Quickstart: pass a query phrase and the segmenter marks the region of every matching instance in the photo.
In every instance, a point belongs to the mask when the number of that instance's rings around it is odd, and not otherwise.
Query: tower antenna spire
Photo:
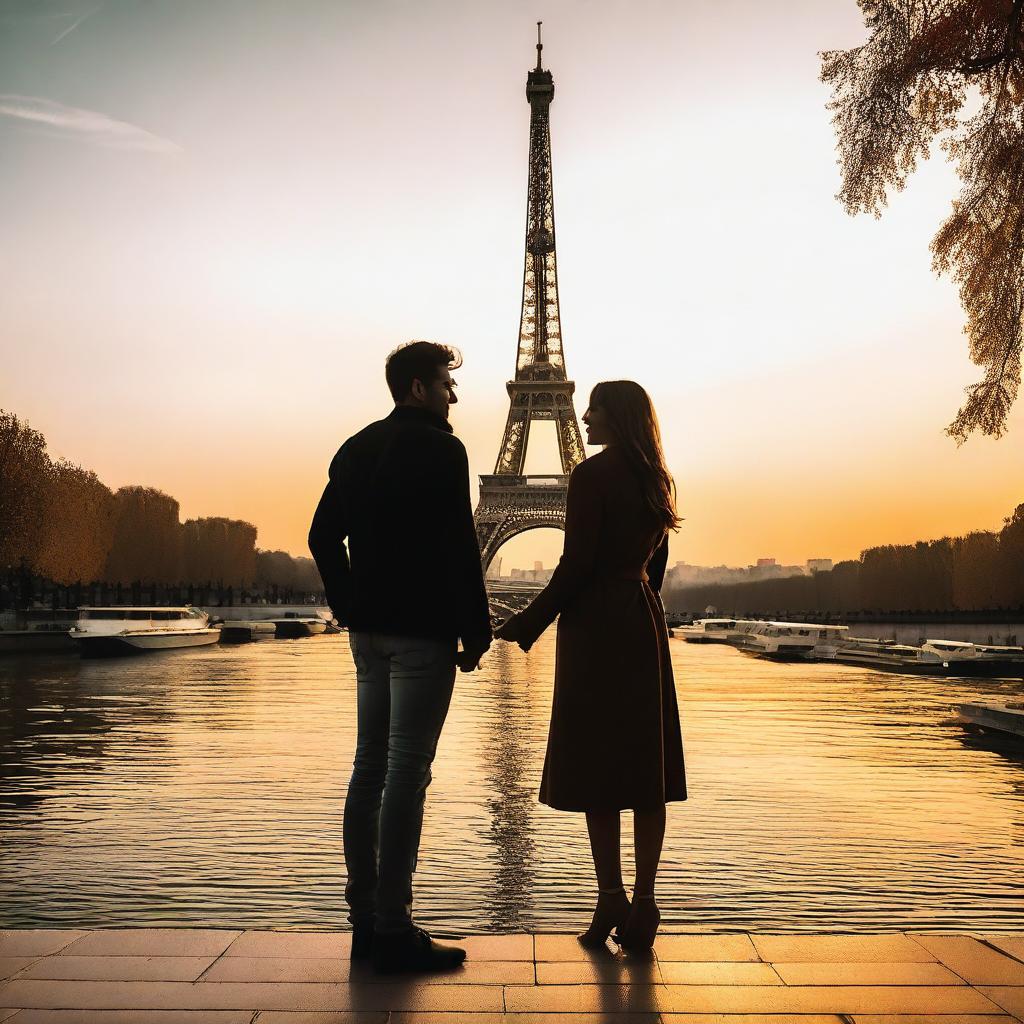
[[[537,25],[537,63],[536,70],[538,71],[542,70],[542,66],[541,55],[543,47],[541,39],[541,30],[542,22],[538,20]]]

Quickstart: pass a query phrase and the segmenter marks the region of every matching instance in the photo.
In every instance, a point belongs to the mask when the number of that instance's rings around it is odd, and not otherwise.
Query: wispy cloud
[[[175,143],[129,123],[117,120],[103,113],[64,105],[44,98],[0,93],[0,116],[57,129],[63,134],[111,148],[146,151],[165,154],[181,152],[181,147]]]
[[[51,46],[57,44],[72,32],[76,30],[82,23],[95,14],[101,9],[102,3],[95,7],[80,14],[68,14],[63,16],[74,19],[71,24],[60,32],[51,42]]]

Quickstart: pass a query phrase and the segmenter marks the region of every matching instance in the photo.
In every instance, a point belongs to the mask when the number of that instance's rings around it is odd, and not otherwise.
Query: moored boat
[[[892,640],[850,637],[838,648],[832,660],[840,663],[904,674],[943,675],[947,674],[937,661],[922,659],[920,648],[899,644]]]
[[[222,642],[231,643],[249,642],[264,639],[273,639],[276,635],[276,626],[274,622],[263,620],[226,620],[220,624]]]
[[[673,626],[671,632],[673,636],[683,639],[688,643],[728,643],[730,633],[735,630],[738,620],[725,618],[695,619],[691,625],[681,625]]]
[[[327,623],[317,616],[308,616],[302,617],[295,615],[288,615],[283,618],[268,620],[275,624],[277,638],[302,638],[325,633],[327,629]]]
[[[78,610],[31,609],[19,614],[21,628],[0,631],[0,653],[28,653],[75,652],[75,646],[70,637],[70,631],[78,619]]]
[[[844,638],[848,627],[823,624],[764,620],[738,620],[735,630],[729,633],[729,642],[743,652],[772,660],[813,660],[817,658],[832,658]]]
[[[952,676],[1003,678],[1024,678],[1024,649],[1018,647],[974,644],[969,642],[934,639],[926,639],[921,648],[923,661],[939,664]]]
[[[70,634],[83,657],[107,657],[131,655],[196,647],[217,643],[220,638],[220,627],[210,627],[208,615],[197,608],[187,607],[83,607],[78,610],[78,618]]]

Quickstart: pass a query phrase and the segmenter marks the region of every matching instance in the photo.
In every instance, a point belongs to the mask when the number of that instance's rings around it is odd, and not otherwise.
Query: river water
[[[341,815],[354,741],[354,670],[345,635],[222,647],[111,661],[53,655],[0,659],[0,927],[185,925],[263,928],[344,927]],[[750,659],[728,647],[672,643],[692,798],[671,806],[658,897],[668,931],[1024,931],[1024,755],[1009,744],[970,736],[956,723],[950,709],[962,699],[1020,694],[1021,683],[894,676],[846,666],[777,664]],[[583,819],[535,802],[546,736],[554,653],[553,629],[527,654],[499,642],[477,674],[460,675],[429,792],[416,889],[418,920],[441,934],[576,929],[587,923],[595,892]]]

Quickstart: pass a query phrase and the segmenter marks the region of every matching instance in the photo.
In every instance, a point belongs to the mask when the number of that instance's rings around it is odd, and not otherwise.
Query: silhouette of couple
[[[337,451],[308,537],[334,616],[347,628],[357,675],[357,741],[343,827],[353,959],[369,959],[379,973],[450,969],[465,960],[465,950],[436,942],[412,921],[412,886],[431,767],[458,670],[473,672],[492,642],[492,630],[470,500],[468,454],[448,423],[449,407],[457,401],[452,371],[462,364],[458,353],[445,345],[415,340],[390,353],[384,373],[396,406],[388,416],[356,433]],[[549,583],[525,610],[504,622],[494,635],[527,650],[558,615],[554,699],[539,800],[554,808],[585,813],[599,890],[593,920],[579,941],[601,947],[610,935],[627,950],[651,947],[661,918],[653,893],[664,833],[666,802],[687,798],[681,737],[660,589],[666,567],[668,530],[678,528],[672,480],[665,466],[655,412],[646,391],[629,380],[596,385],[583,418],[589,444],[605,447],[575,468],[569,480],[563,555]],[[623,887],[620,856],[620,810],[633,809],[636,872],[632,902]]]

